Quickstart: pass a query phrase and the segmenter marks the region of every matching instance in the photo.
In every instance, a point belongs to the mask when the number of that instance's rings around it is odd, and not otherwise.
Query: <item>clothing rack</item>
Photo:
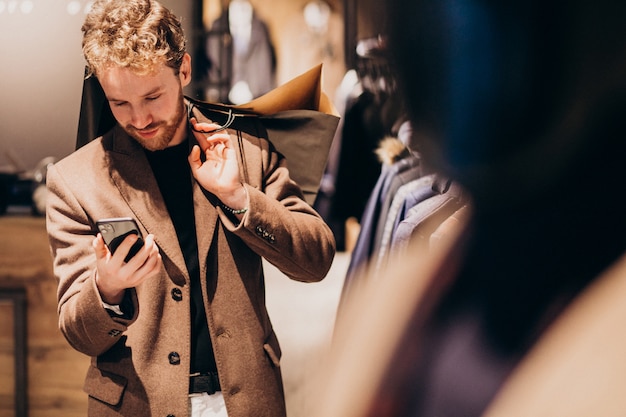
[[[381,93],[392,93],[395,89],[395,82],[392,73],[387,55],[386,42],[382,36],[363,39],[357,43],[356,52],[356,71],[362,83],[364,88],[376,94]]]

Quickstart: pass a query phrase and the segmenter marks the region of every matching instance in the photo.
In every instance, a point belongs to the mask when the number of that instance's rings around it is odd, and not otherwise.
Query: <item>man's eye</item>
[[[125,105],[127,103],[125,102],[114,102],[111,104],[115,107],[121,107]]]
[[[159,95],[155,96],[147,97],[147,99],[148,101],[152,101],[156,100],[161,96]]]

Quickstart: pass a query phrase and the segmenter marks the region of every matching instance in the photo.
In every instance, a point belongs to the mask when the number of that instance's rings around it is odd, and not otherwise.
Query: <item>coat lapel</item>
[[[201,277],[206,277],[206,264],[208,252],[212,241],[217,224],[218,216],[215,206],[218,202],[216,197],[209,198],[210,193],[206,192],[192,177],[193,184],[192,188],[194,204],[194,213],[196,228],[196,236],[198,248],[198,255]],[[192,132],[188,128],[189,152],[197,142]],[[209,120],[205,116],[198,112],[193,114],[198,120],[204,122]]]
[[[168,258],[182,271],[186,271],[185,262],[178,241],[176,233],[158,186],[142,147],[126,134],[120,127],[116,126],[113,132],[113,139],[112,148],[109,153],[111,170],[110,174],[121,195],[128,205],[139,223],[145,228],[146,232],[154,234],[155,240],[159,247],[162,255]]]
[[[174,227],[156,181],[142,147],[126,134],[120,127],[116,126],[114,132],[112,148],[110,153],[111,163],[111,177],[134,214],[137,220],[145,229],[149,233],[154,234],[155,240],[164,256],[170,259],[180,271],[187,271],[184,259]],[[202,188],[193,180],[194,213],[197,233],[198,251],[201,273],[204,277],[206,273],[206,259],[216,227],[218,215],[213,204],[209,201]],[[196,142],[190,138],[190,145]],[[170,272],[170,276],[175,275]]]
[[[206,264],[208,253],[216,228],[218,215],[214,207],[208,200],[202,188],[194,180],[193,188],[194,210],[198,248],[200,271],[201,277],[206,277]]]

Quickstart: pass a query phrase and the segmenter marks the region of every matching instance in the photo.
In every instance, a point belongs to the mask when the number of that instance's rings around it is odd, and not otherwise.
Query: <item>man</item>
[[[72,347],[92,357],[85,383],[89,416],[285,416],[285,403],[279,364],[281,351],[265,307],[262,256],[295,281],[319,281],[327,274],[336,248],[330,229],[302,198],[301,189],[290,179],[285,160],[263,136],[263,129],[251,118],[236,129],[223,130],[197,112],[188,121],[183,89],[191,81],[191,58],[186,52],[180,20],[154,0],[96,0],[83,26],[83,51],[91,74],[99,79],[117,124],[113,129],[50,168],[47,182],[49,190],[47,221],[55,274],[58,278],[59,326]],[[127,237],[112,255],[94,226],[99,218],[135,217],[146,239],[143,248],[127,262],[123,260],[138,237]]]

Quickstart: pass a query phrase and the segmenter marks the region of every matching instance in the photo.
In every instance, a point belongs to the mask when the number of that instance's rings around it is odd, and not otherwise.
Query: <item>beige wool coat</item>
[[[69,343],[77,350],[92,357],[84,388],[89,397],[88,417],[187,417],[190,358],[190,295],[189,278],[174,227],[142,148],[117,125],[111,132],[83,147],[50,168],[47,175],[48,191],[47,225],[58,288],[59,326]],[[266,309],[262,256],[293,280],[313,282],[323,279],[330,268],[336,249],[331,230],[302,198],[299,187],[290,179],[284,158],[273,150],[270,143],[254,134],[240,133],[239,148],[245,153],[245,184],[250,200],[249,210],[239,225],[234,224],[215,201],[194,182],[193,193],[196,226],[204,302],[223,394],[230,417],[278,417],[286,415],[280,368],[281,350]],[[130,291],[135,313],[130,319],[111,318],[103,307],[94,279],[95,259],[91,243],[96,232],[95,223],[97,219],[121,216],[135,217],[144,234],[153,233],[163,259],[163,268],[157,277]],[[236,131],[230,131],[236,142]]]

